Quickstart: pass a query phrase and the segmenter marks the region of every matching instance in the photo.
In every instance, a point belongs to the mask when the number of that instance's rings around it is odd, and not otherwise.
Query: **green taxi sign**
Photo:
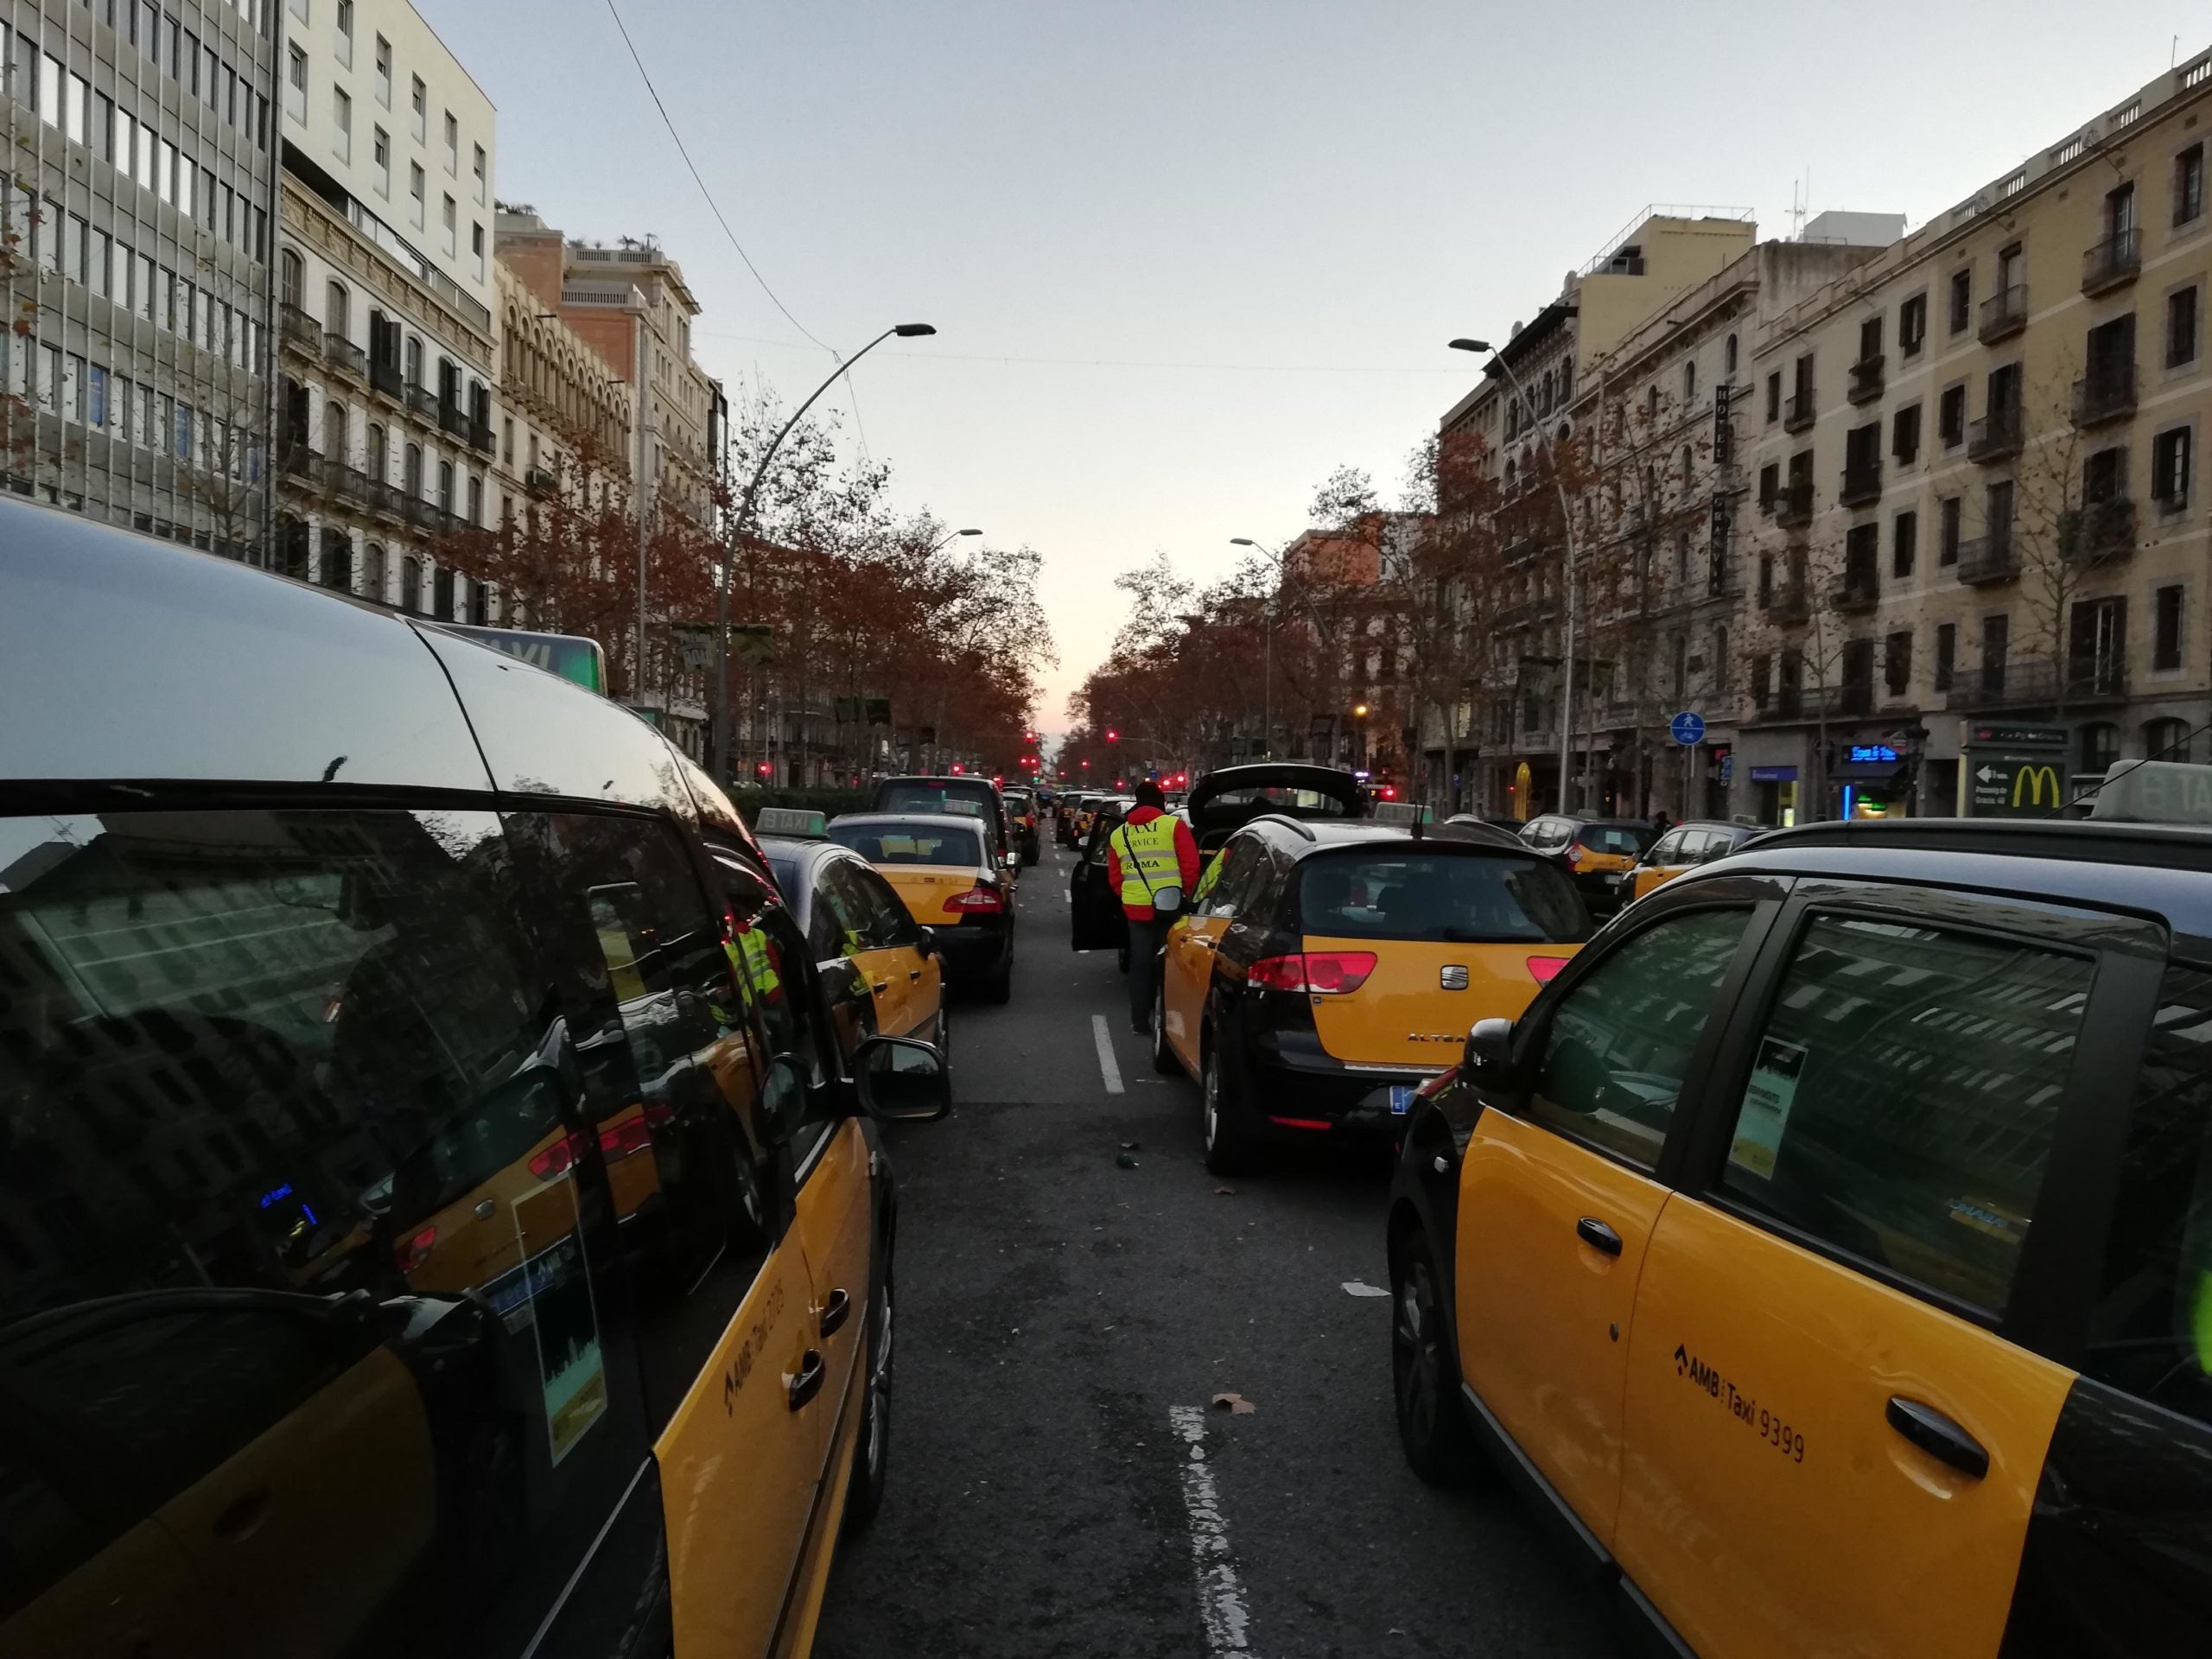
[[[762,807],[756,814],[753,828],[758,835],[799,837],[821,837],[826,834],[827,815],[823,810],[782,807]]]
[[[2090,816],[2094,820],[2201,825],[2212,825],[2212,766],[2146,760],[2120,763],[2109,770],[2096,791]]]

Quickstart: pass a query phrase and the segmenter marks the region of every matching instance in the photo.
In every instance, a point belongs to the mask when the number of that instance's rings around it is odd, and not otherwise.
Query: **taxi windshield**
[[[952,813],[981,817],[995,791],[988,782],[975,784],[915,782],[890,784],[881,787],[876,804],[879,810],[897,812]]]
[[[1300,907],[1303,932],[1332,938],[1480,944],[1544,944],[1580,942],[1590,935],[1590,918],[1566,876],[1536,858],[1484,854],[1450,854],[1394,848],[1325,855],[1306,861],[1300,875]]]
[[[1575,838],[1578,843],[1589,851],[1601,855],[1637,857],[1654,839],[1651,830],[1645,827],[1615,824],[1589,823],[1582,826]]]
[[[878,866],[923,866],[976,868],[984,862],[980,839],[975,832],[953,827],[888,824],[831,825],[829,837]]]

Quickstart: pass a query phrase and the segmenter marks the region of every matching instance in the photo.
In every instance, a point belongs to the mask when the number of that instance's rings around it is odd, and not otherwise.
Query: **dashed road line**
[[[1169,1408],[1170,1425],[1183,1444],[1184,1459],[1180,1471],[1181,1489],[1190,1527],[1193,1567],[1202,1626],[1211,1655],[1249,1653],[1249,1613],[1230,1548],[1217,1485],[1205,1456],[1205,1414],[1200,1408],[1179,1404]]]
[[[1103,1014],[1093,1014],[1092,1027],[1100,1068],[1106,1092],[1116,1096],[1124,1093],[1123,1084],[1113,1051],[1107,1020]]]

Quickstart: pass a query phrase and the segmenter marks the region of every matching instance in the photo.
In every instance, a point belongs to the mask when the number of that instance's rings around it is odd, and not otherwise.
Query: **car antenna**
[[[1416,808],[1417,815],[1411,827],[1411,836],[1413,840],[1417,842],[1422,840],[1426,820],[1427,808]]]

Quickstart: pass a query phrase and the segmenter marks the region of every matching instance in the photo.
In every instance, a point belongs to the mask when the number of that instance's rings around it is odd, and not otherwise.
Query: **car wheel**
[[[1150,1020],[1151,1062],[1156,1073],[1173,1076],[1180,1071],[1180,1064],[1166,1039],[1164,1005],[1164,976],[1163,982],[1156,986]]]
[[[1203,1119],[1205,1167],[1217,1176],[1243,1173],[1254,1162],[1257,1141],[1244,1117],[1243,1106],[1217,1041],[1207,1042],[1202,1071]]]
[[[867,1380],[863,1415],[847,1495],[844,1525],[849,1535],[866,1529],[880,1510],[887,1484],[893,1348],[892,1290],[887,1260],[887,1274],[872,1298],[866,1351]]]
[[[1415,1475],[1428,1484],[1445,1488],[1466,1484],[1480,1471],[1480,1458],[1459,1395],[1457,1366],[1450,1352],[1437,1275],[1425,1239],[1417,1235],[1408,1241],[1393,1266],[1392,1366],[1396,1421],[1404,1453]]]

